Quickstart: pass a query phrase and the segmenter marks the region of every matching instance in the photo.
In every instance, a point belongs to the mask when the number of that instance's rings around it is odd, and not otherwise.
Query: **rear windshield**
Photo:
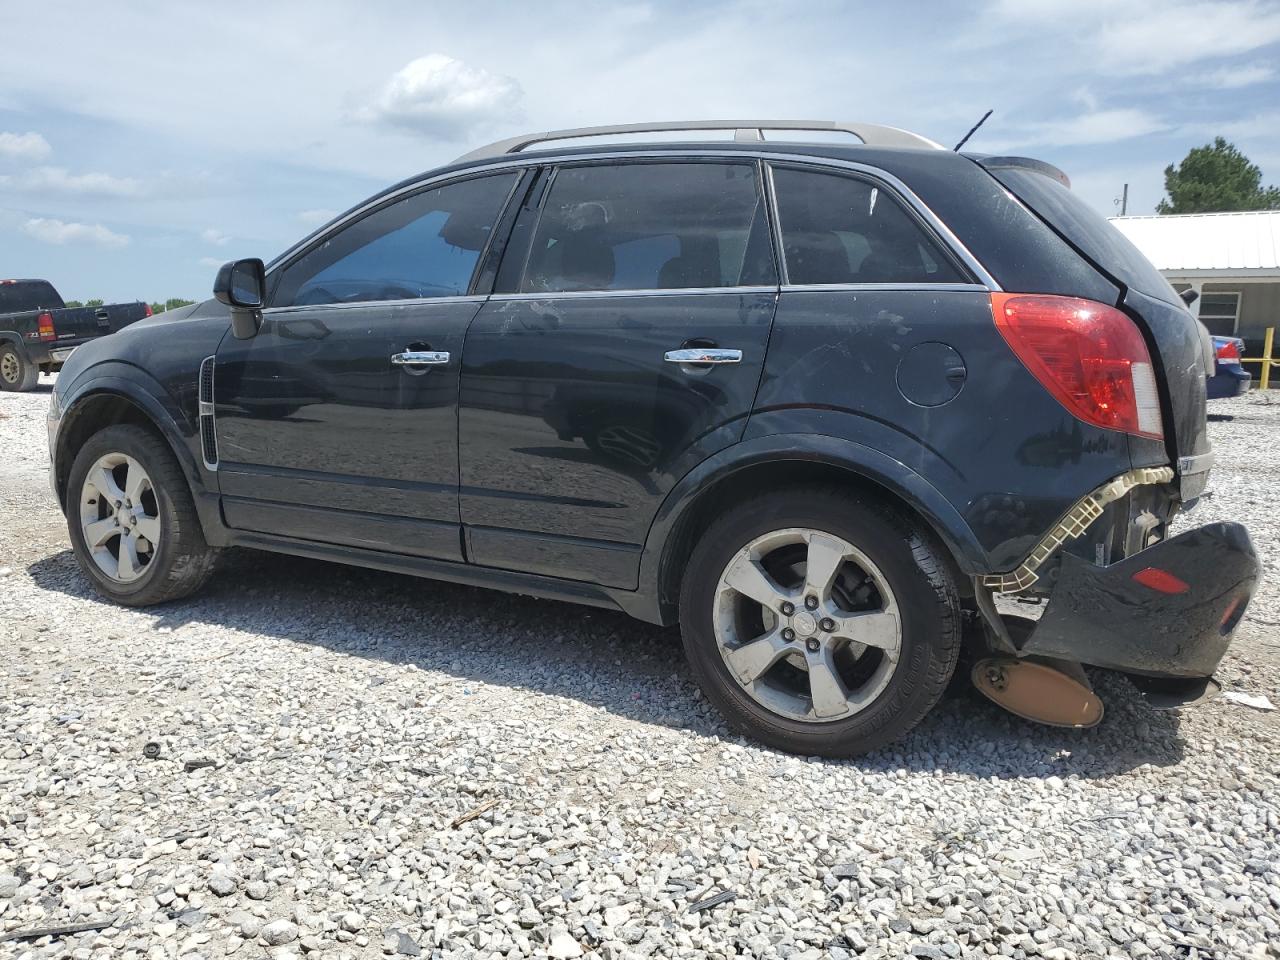
[[[1088,258],[1103,272],[1125,286],[1157,299],[1176,304],[1182,304],[1171,285],[1129,239],[1076,195],[1056,180],[1028,169],[995,166],[989,170],[998,180]]]
[[[6,282],[0,281],[0,314],[29,311],[41,309],[61,309],[64,305],[63,301],[49,282],[41,280],[23,281]]]

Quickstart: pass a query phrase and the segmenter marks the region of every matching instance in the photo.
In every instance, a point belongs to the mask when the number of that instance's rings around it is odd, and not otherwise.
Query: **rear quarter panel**
[[[784,292],[776,315],[760,391],[744,439],[791,433],[816,433],[845,439],[888,455],[928,482],[959,512],[986,553],[986,572],[1011,570],[1078,499],[1131,467],[1126,436],[1080,423],[1055,401],[1015,358],[994,326],[988,294],[980,291],[850,290],[839,292]],[[948,343],[962,359],[966,377],[957,395],[935,407],[909,401],[901,390],[903,362],[920,344]]]

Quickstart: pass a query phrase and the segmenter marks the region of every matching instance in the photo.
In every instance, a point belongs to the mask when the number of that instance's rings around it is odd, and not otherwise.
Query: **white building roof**
[[[1118,217],[1110,219],[1147,257],[1162,273],[1179,276],[1275,276],[1280,273],[1280,210],[1248,212]]]

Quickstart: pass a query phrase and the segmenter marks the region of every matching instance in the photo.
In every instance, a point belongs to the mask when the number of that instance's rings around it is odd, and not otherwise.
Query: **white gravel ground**
[[[579,957],[1251,957],[1280,956],[1280,715],[1220,701],[1175,715],[1152,712],[1122,678],[1096,676],[1108,715],[1095,731],[1059,731],[1021,722],[966,691],[951,696],[906,742],[857,762],[830,762],[786,756],[737,740],[694,692],[674,634],[604,612],[269,555],[236,554],[200,599],[134,612],[97,600],[78,573],[44,475],[47,379],[36,394],[0,397],[0,932],[112,919],[100,932],[0,942],[0,957]],[[1219,459],[1214,496],[1195,516],[1247,521],[1267,565],[1266,580],[1220,673],[1227,687],[1280,700],[1280,553],[1276,552],[1280,398],[1256,396],[1214,405],[1235,419],[1212,424]],[[737,899],[698,913],[690,905],[723,890]],[[215,765],[186,772],[190,759]]]

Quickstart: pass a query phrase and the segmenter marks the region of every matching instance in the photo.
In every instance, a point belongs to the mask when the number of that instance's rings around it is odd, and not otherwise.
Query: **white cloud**
[[[516,115],[523,91],[515,79],[472,66],[442,54],[429,54],[412,61],[391,77],[368,105],[356,110],[354,115],[361,120],[380,123],[446,139],[460,138],[476,127],[511,118]]]
[[[1271,66],[1263,64],[1246,64],[1235,66],[1230,66],[1188,77],[1187,82],[1189,86],[1223,90],[1243,88],[1265,82],[1273,77],[1275,72]]]
[[[214,257],[203,257],[198,260],[200,266],[213,268],[219,268],[223,265],[224,260]]]
[[[20,134],[0,131],[0,156],[28,160],[41,159],[49,155],[53,149],[43,136],[35,132],[28,132]]]
[[[1073,47],[1089,51],[1089,65],[1097,72],[1112,75],[1157,75],[1191,63],[1247,53],[1280,41],[1280,8],[1260,0],[996,0],[989,14],[999,23],[1021,25],[1041,36],[1052,35],[1064,38],[1063,48]]]
[[[61,220],[49,218],[29,218],[23,225],[22,229],[29,235],[42,242],[57,245],[87,243],[107,248],[119,248],[129,244],[130,238],[126,235],[116,233],[100,224],[88,224],[76,222],[65,222]]]
[[[210,227],[201,232],[201,238],[206,242],[218,246],[225,246],[232,238],[231,236],[223,233],[215,228]]]
[[[1280,40],[1280,10],[1255,2],[1214,2],[1200,0],[1196,2],[1155,3],[1135,15],[1117,12],[1103,25],[1098,37],[1098,60],[1122,72],[1159,74],[1178,66],[1210,58],[1228,57],[1258,49]]]
[[[315,209],[303,210],[297,214],[297,218],[300,223],[309,226],[319,226],[331,220],[338,215],[336,210],[322,209]]]
[[[1002,129],[1003,137],[979,140],[975,137],[975,149],[985,152],[993,152],[1033,146],[1082,146],[1110,143],[1146,135],[1167,129],[1167,125],[1157,117],[1143,110],[1130,108],[1100,110],[1054,121],[1029,123],[1021,126],[1013,125]]]
[[[116,177],[108,174],[95,172],[80,174],[72,174],[66,168],[51,166],[42,166],[10,178],[12,186],[32,192],[84,196],[136,197],[144,193],[141,181],[130,177]]]

